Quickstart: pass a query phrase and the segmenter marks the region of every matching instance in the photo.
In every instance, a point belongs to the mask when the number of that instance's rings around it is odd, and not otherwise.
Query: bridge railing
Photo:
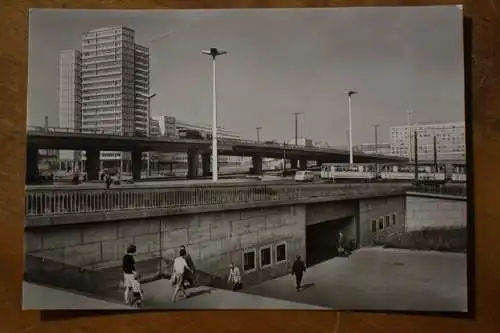
[[[450,186],[435,184],[420,184],[416,185],[405,187],[405,190],[419,193],[436,194],[447,195],[452,196],[467,197],[468,195],[467,187],[464,185]]]
[[[121,211],[125,210],[192,207],[248,203],[283,200],[297,200],[321,197],[339,197],[355,195],[369,195],[377,193],[403,193],[403,186],[389,186],[385,185],[377,186],[363,185],[335,187],[322,185],[314,186],[284,186],[253,185],[241,187],[230,186],[224,187],[210,187],[206,186],[175,188],[151,188],[123,189],[117,188],[113,189],[79,189],[71,190],[65,189],[43,190],[31,189],[26,191],[25,208],[26,217],[43,216],[51,216],[67,214],[82,214],[111,211]]]

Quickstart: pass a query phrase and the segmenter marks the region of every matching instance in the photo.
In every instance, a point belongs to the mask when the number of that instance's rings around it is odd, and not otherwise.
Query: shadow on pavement
[[[301,290],[302,291],[310,288],[316,285],[314,284],[316,283],[309,283],[302,285]]]
[[[186,291],[187,295],[187,298],[190,298],[198,296],[205,294],[208,294],[212,292],[213,288],[209,288],[211,289],[205,289],[194,291],[191,292],[188,288]]]

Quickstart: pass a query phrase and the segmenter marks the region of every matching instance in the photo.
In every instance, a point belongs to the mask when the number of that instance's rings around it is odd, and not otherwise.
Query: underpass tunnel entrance
[[[328,221],[306,226],[306,263],[308,267],[315,265],[338,256],[337,246],[338,242],[337,240],[339,232],[342,232],[345,246],[352,241],[357,242],[357,232],[354,216],[350,216],[339,219]]]

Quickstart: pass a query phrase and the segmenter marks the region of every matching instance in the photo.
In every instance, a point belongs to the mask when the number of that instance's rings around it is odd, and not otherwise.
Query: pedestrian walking
[[[112,183],[112,179],[110,175],[108,174],[107,173],[105,180],[106,185],[106,189],[110,189],[111,183]]]
[[[338,255],[343,255],[344,253],[344,236],[342,232],[340,231],[337,236],[337,251]]]
[[[175,302],[179,293],[182,293],[185,298],[187,298],[187,295],[185,291],[184,282],[184,277],[186,270],[190,270],[185,258],[187,254],[185,250],[181,248],[180,254],[174,261],[173,267],[172,278],[172,284],[174,285],[174,289],[172,295],[172,299],[171,297],[172,302]]]
[[[241,290],[242,288],[242,282],[240,270],[234,263],[231,263],[229,272],[228,277],[228,282],[232,283],[232,290],[234,291]]]
[[[123,257],[123,262],[122,264],[124,288],[125,288],[124,295],[124,299],[126,304],[130,304],[131,300],[129,297],[131,291],[133,294],[134,290],[140,289],[140,284],[137,278],[137,274],[135,264],[136,262],[134,256],[136,252],[136,245],[132,244],[128,246],[126,253]]]
[[[142,307],[143,296],[143,292],[140,284],[137,278],[132,281],[131,292],[132,290],[132,297],[129,304],[135,307]]]
[[[291,274],[295,276],[296,286],[296,288],[297,292],[301,290],[302,284],[303,275],[306,270],[306,268],[305,264],[302,260],[300,255],[298,255],[292,267],[292,271]]]
[[[195,271],[196,273],[194,263],[190,255],[187,251],[185,246],[183,244],[180,249],[181,251],[185,251],[186,254],[184,258],[185,258],[187,264],[190,270],[185,270],[184,275],[184,281],[188,283],[189,287],[193,287],[195,284],[195,276],[196,278]]]

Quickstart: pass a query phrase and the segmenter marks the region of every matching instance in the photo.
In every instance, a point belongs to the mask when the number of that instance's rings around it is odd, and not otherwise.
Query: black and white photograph
[[[468,131],[466,111],[463,10],[459,5],[444,6],[186,10],[96,10],[30,9],[29,34],[24,245],[23,310],[232,309],[275,309],[450,313],[469,313],[471,231],[470,172],[467,167]]]

